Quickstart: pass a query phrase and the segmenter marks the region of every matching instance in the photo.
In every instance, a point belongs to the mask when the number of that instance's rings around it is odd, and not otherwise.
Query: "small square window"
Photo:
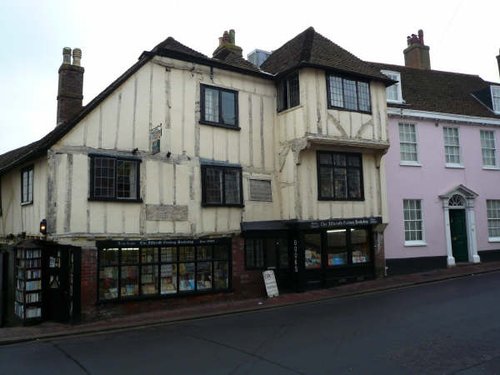
[[[243,206],[241,167],[202,165],[202,204],[208,206]]]
[[[318,199],[323,200],[364,200],[363,179],[361,154],[317,151],[318,187]]]
[[[500,114],[500,86],[491,86],[491,94],[493,111],[497,114]]]
[[[122,159],[103,156],[91,156],[90,200],[111,200],[140,201],[139,194],[140,189],[139,184],[139,167],[140,161],[136,160]]]
[[[211,86],[201,85],[201,122],[206,124],[215,125],[231,128],[238,128],[238,93],[235,91]]]

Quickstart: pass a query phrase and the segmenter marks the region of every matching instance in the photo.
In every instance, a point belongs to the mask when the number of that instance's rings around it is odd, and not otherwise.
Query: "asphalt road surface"
[[[500,374],[500,271],[397,290],[249,313],[244,313],[110,333],[30,342],[0,347],[0,375],[28,374],[34,375],[81,374],[154,374],[218,374],[273,374],[462,374]]]

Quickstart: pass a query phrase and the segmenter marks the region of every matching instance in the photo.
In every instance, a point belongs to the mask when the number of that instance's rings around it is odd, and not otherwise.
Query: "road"
[[[402,289],[255,312],[244,313],[110,333],[30,342],[0,347],[0,374],[10,375],[19,374],[72,374],[145,374],[235,374],[315,374],[500,374],[500,271]]]

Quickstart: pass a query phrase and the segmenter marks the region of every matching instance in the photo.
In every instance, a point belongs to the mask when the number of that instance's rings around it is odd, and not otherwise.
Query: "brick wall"
[[[95,306],[97,299],[97,249],[93,248],[84,248],[81,252],[81,300],[82,318],[85,319],[85,317],[95,315]]]

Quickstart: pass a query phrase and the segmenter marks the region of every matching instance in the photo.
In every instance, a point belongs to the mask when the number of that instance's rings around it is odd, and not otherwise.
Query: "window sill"
[[[355,109],[349,109],[341,107],[336,107],[328,105],[328,110],[334,110],[351,112],[356,113],[360,113],[364,114],[371,115],[373,114],[372,110],[368,111],[359,110]]]
[[[496,166],[483,166],[482,169],[484,170],[499,171],[500,171],[500,167]]]
[[[300,108],[303,108],[303,105],[300,104],[298,105],[277,111],[278,116],[279,115],[282,115],[290,112]]]
[[[33,205],[33,201],[30,201],[26,202],[21,202],[21,206],[26,206]]]
[[[204,125],[212,126],[214,127],[232,130],[239,131],[242,129],[237,125],[231,125],[216,123],[201,120],[200,119],[199,124]]]
[[[243,204],[216,204],[206,203],[202,203],[202,207],[205,208],[209,208],[213,207],[215,208],[219,207],[234,208],[243,208],[246,206]]]
[[[445,168],[456,169],[465,169],[465,167],[461,164],[456,164],[446,163],[445,166]]]
[[[143,201],[141,198],[137,199],[125,199],[107,198],[88,198],[88,201],[91,202],[106,202],[125,203],[142,203]]]
[[[404,246],[407,247],[423,247],[427,246],[427,243],[424,241],[405,241]]]
[[[400,166],[418,167],[422,167],[422,164],[418,162],[406,161],[400,161]]]
[[[488,242],[492,243],[496,243],[500,242],[500,237],[489,237],[488,240]]]

